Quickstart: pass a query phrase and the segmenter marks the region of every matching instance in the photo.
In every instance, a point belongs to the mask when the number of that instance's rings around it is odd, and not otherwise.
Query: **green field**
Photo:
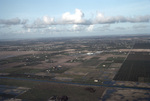
[[[109,57],[105,60],[107,61],[111,61],[115,63],[122,63],[124,61],[125,57]]]
[[[99,64],[100,60],[98,59],[101,57],[94,57],[90,59],[83,62],[83,65],[86,66],[97,66]]]

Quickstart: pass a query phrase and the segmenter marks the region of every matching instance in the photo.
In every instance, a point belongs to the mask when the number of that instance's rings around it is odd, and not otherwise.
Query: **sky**
[[[91,36],[112,35],[121,35],[144,34],[150,34],[150,0],[0,0],[0,39],[9,39],[32,38],[55,37],[70,37]]]

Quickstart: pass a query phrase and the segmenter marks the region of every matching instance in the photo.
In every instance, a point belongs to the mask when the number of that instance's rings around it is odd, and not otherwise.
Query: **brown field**
[[[51,53],[53,52],[40,51],[0,51],[0,59],[4,59],[10,57],[18,56],[22,55],[33,54],[46,53]]]
[[[105,93],[105,94],[103,94],[103,98],[102,101],[139,101],[137,100],[142,101],[149,101],[150,93],[150,91],[148,90],[144,90],[130,89],[116,88],[117,89],[113,88],[110,88],[106,90]],[[108,91],[111,91],[111,93],[108,93]],[[106,93],[107,97],[105,97],[105,95]]]
[[[115,67],[117,68],[121,67],[122,63],[113,63],[109,66],[111,67]]]

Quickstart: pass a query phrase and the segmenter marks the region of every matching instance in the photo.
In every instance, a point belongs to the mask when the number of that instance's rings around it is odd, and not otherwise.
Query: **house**
[[[98,82],[100,80],[96,80],[95,78],[94,82]]]
[[[87,53],[87,55],[93,55],[93,53],[89,53],[91,52]]]

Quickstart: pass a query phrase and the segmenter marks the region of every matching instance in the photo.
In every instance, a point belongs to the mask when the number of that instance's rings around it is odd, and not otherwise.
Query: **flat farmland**
[[[0,79],[0,86],[0,93],[8,93],[6,94],[12,93],[10,94],[15,93],[17,96],[18,92],[20,95],[15,97],[18,99],[23,99],[20,101],[99,101],[99,100],[103,94],[104,90],[105,92],[106,87],[102,87],[82,86],[76,85],[64,84],[60,84],[47,82],[43,82],[35,81],[37,82],[31,81],[18,80]],[[68,100],[47,100],[51,97],[54,96],[54,95],[58,97],[64,96],[64,95],[68,97]],[[19,101],[17,100],[6,100],[9,101]],[[21,91],[26,93],[24,93],[20,94]],[[5,88],[3,87],[1,85],[5,85]],[[3,101],[5,100],[1,100],[1,98],[0,97],[0,101]],[[22,89],[20,87],[21,85]],[[3,90],[1,90],[1,89],[5,89]],[[15,85],[15,89],[14,87]],[[8,91],[9,89],[9,93]],[[8,97],[7,95],[6,97]]]
[[[115,74],[114,80],[124,81],[128,81],[143,82],[150,82],[150,53],[148,52],[130,52],[130,53],[125,61],[116,75]]]
[[[134,49],[150,49],[150,43],[136,43],[133,48]]]

